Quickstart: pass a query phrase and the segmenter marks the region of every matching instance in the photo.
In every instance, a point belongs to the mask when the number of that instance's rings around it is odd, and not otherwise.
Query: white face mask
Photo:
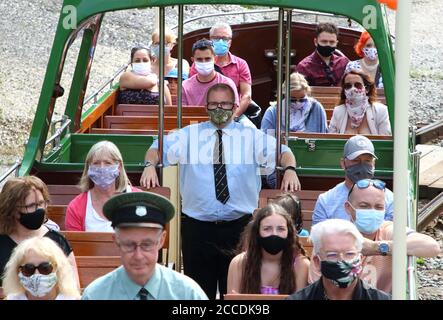
[[[132,63],[132,69],[136,74],[145,76],[151,73],[151,68],[150,63],[146,62],[141,62],[139,63]]]
[[[199,74],[205,76],[206,76],[212,73],[214,69],[214,63],[213,61],[205,62],[197,62],[196,60],[195,65],[196,69],[198,73]]]
[[[57,276],[55,272],[51,273],[48,275],[38,274],[34,274],[29,277],[24,276],[20,271],[18,275],[21,285],[30,293],[36,297],[42,297],[46,295],[53,289],[57,282]]]
[[[350,89],[345,90],[346,101],[345,102],[347,113],[351,120],[351,128],[358,128],[362,122],[364,118],[366,111],[369,106],[368,97],[367,97],[365,89],[350,88]]]
[[[371,60],[377,60],[378,56],[377,49],[375,48],[363,48],[362,51],[365,57],[366,57]]]

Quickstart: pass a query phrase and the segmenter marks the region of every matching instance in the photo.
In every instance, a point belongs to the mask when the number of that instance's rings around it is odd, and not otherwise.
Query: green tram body
[[[317,0],[313,1],[297,0],[160,0],[120,0],[116,1],[102,0],[64,0],[34,121],[19,171],[19,175],[37,174],[48,184],[76,184],[83,170],[85,157],[91,146],[100,140],[110,140],[118,146],[123,156],[127,173],[134,185],[138,185],[143,166],[145,152],[157,136],[153,135],[118,134],[93,134],[81,129],[85,127],[101,126],[104,114],[110,114],[115,105],[112,98],[118,88],[118,83],[103,94],[93,106],[82,114],[82,108],[95,49],[93,44],[100,30],[100,25],[105,13],[118,10],[182,5],[229,4],[305,10],[347,17],[363,26],[370,13],[377,28],[368,29],[378,50],[380,64],[382,71],[384,90],[392,128],[394,128],[394,80],[395,76],[393,48],[385,14],[377,0]],[[293,150],[297,160],[297,170],[303,190],[326,190],[343,180],[344,173],[339,164],[347,137],[340,138],[335,134],[334,138],[318,137],[309,138],[292,136],[287,139],[288,146]],[[59,84],[67,52],[82,27],[84,30],[64,114],[71,122],[67,130],[62,133],[59,147],[46,151],[45,142],[49,132]],[[376,166],[376,176],[387,181],[392,189],[393,165],[393,139],[373,139],[378,158]],[[415,148],[413,132],[409,137],[409,161],[410,177],[408,214],[413,217],[416,211],[417,195],[417,162],[413,155]],[[208,32],[202,29],[190,33],[183,38],[183,58],[189,57],[192,36]],[[77,29],[66,29],[63,25],[71,11],[65,9],[75,8]],[[234,41],[233,52],[248,61],[248,57],[240,55],[235,49],[241,44]],[[312,52],[312,38],[306,42],[309,47],[306,52]],[[254,82],[255,73],[254,65],[250,65]],[[311,25],[311,34],[315,28]],[[253,99],[255,85],[253,81]],[[298,56],[299,60],[305,56]],[[408,106],[397,106],[403,108]]]
[[[74,172],[81,173],[85,156],[90,147],[99,140],[107,139],[115,142],[122,152],[127,170],[137,175],[141,174],[144,154],[155,136],[89,134],[77,133],[85,119],[91,119],[93,114],[106,100],[112,90],[104,94],[92,108],[82,114],[82,105],[87,84],[87,71],[93,57],[93,38],[97,36],[104,13],[117,10],[161,6],[200,4],[226,4],[259,5],[263,7],[290,8],[314,11],[348,17],[361,25],[368,16],[369,7],[378,28],[368,30],[373,38],[378,49],[383,78],[386,100],[389,110],[392,128],[394,127],[394,65],[392,47],[386,25],[385,15],[376,0],[335,0],[332,5],[330,0],[304,1],[278,1],[270,0],[250,1],[246,0],[232,1],[153,1],[143,0],[121,1],[93,0],[65,0],[62,9],[35,118],[19,173],[21,175],[35,173],[43,177],[47,174]],[[326,190],[344,177],[339,162],[346,139],[336,139],[317,138],[308,140],[290,138],[288,144],[297,157],[297,169],[304,189]],[[42,156],[55,102],[53,93],[61,77],[61,72],[67,50],[79,31],[84,25],[85,27],[64,115],[71,120],[70,129],[63,132],[60,149],[50,151],[48,155]],[[373,140],[378,157],[376,176],[392,180],[393,156],[393,140]],[[64,9],[68,6],[75,6],[78,29],[64,29],[63,24],[67,16]],[[189,46],[184,35],[184,49]],[[254,66],[250,67],[254,77]],[[313,142],[316,149],[310,148]],[[307,179],[307,185],[302,182]],[[235,42],[234,47],[240,45]],[[320,185],[317,181],[324,181]],[[309,45],[313,42],[310,38]],[[113,90],[118,88],[118,83]]]

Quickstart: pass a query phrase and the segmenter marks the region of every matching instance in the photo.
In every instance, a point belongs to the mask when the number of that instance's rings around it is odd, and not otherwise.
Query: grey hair
[[[322,244],[322,240],[325,235],[348,234],[353,236],[355,240],[355,245],[358,251],[361,252],[364,239],[362,235],[358,230],[355,225],[351,222],[343,219],[328,219],[318,223],[312,227],[311,232],[310,238],[313,244],[313,251],[315,255],[318,255],[320,252]]]
[[[209,32],[210,37],[211,37],[216,29],[227,29],[229,33],[231,38],[232,38],[232,30],[229,24],[222,22],[218,23],[216,23],[216,24],[212,26]]]

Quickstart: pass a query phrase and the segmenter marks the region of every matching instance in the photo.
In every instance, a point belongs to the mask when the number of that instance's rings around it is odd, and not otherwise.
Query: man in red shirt
[[[314,38],[314,43],[317,49],[312,54],[304,58],[296,67],[296,71],[304,75],[310,86],[338,86],[343,75],[347,64],[349,60],[346,56],[337,54],[335,50],[336,50],[338,42],[338,29],[334,24],[328,23],[320,23],[317,27],[316,34],[316,38]]]

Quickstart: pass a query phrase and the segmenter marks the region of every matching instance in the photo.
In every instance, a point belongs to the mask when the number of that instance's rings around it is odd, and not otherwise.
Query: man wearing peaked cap
[[[373,178],[375,170],[375,160],[377,160],[373,143],[367,137],[360,135],[355,135],[347,140],[344,147],[343,158],[340,159],[340,166],[345,172],[345,180],[326,192],[319,195],[318,199],[314,208],[312,225],[327,219],[342,219],[349,220],[350,217],[347,213],[344,205],[347,200],[348,194],[354,183],[362,179]],[[385,193],[385,220],[393,220],[393,192],[386,188]]]
[[[117,195],[108,200],[103,207],[103,211],[106,217],[112,222],[112,226],[115,230],[114,240],[120,251],[122,266],[99,278],[85,288],[82,299],[87,300],[193,300],[207,299],[206,294],[195,281],[184,275],[157,263],[158,257],[158,251],[162,249],[167,234],[165,228],[166,224],[174,217],[175,209],[171,202],[166,198],[158,194],[147,192],[131,192]]]

